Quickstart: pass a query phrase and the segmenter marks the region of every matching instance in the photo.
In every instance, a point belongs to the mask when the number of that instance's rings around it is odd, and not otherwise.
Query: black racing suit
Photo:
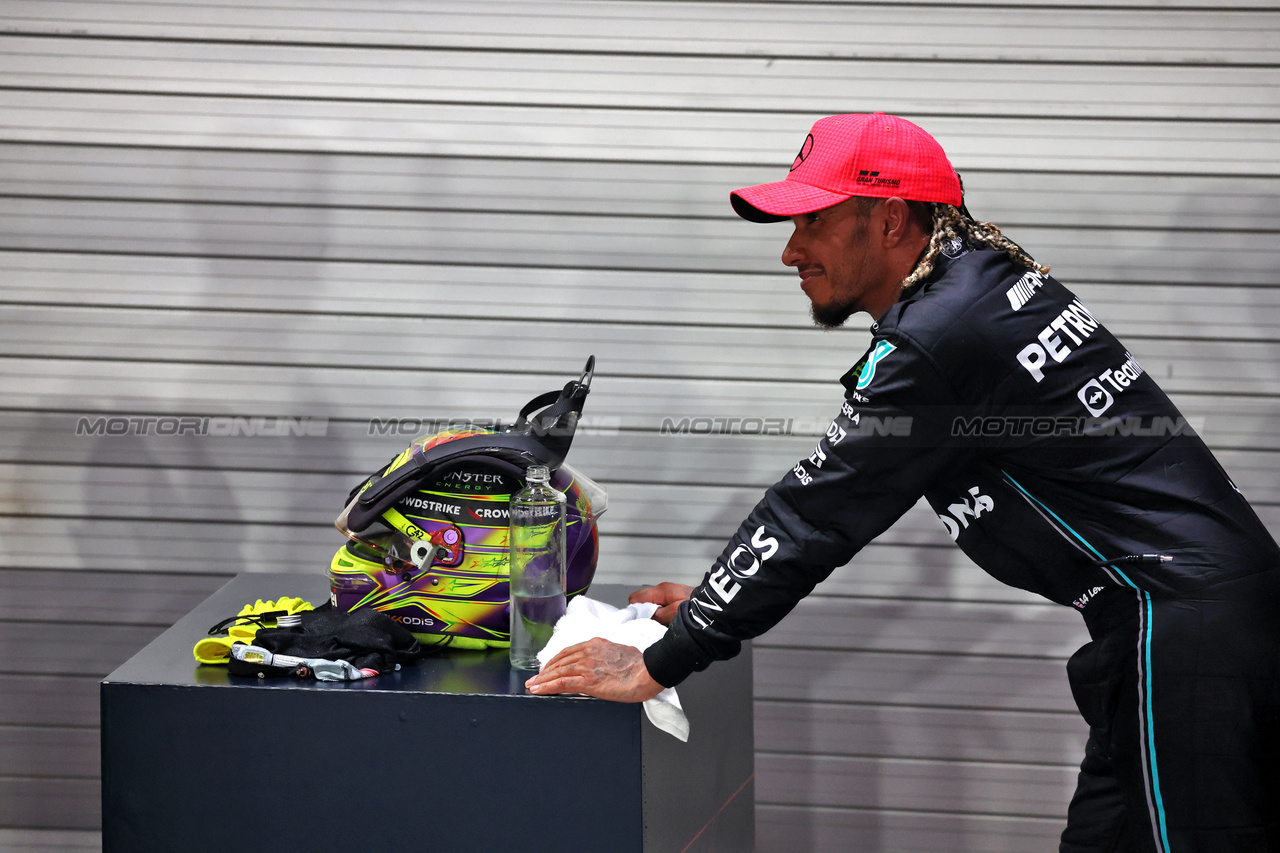
[[[656,681],[670,687],[773,626],[822,580],[924,497],[963,551],[996,579],[1081,611],[1092,638],[1068,663],[1068,676],[1091,735],[1062,841],[1063,851],[1280,850],[1280,803],[1277,799],[1280,638],[1280,549],[1202,441],[1135,358],[1056,280],[1016,264],[1000,252],[956,246],[925,284],[908,293],[879,319],[868,354],[842,379],[847,399],[817,448],[764,494],[645,661]]]

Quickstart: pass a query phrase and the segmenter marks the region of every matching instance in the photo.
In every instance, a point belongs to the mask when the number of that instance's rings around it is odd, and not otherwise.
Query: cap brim
[[[791,217],[827,208],[847,200],[852,195],[833,192],[793,180],[786,180],[737,189],[731,193],[731,203],[736,213],[744,219],[754,222],[774,222],[783,221]]]

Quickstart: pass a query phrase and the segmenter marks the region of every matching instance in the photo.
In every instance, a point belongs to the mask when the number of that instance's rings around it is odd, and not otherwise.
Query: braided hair
[[[960,241],[970,246],[984,246],[1005,252],[1014,262],[1047,274],[1050,268],[1035,261],[1024,249],[1002,234],[994,223],[978,221],[972,218],[965,209],[942,203],[908,202],[912,212],[931,234],[928,248],[913,270],[902,282],[902,289],[908,289],[925,280],[932,273],[937,259],[944,249]]]

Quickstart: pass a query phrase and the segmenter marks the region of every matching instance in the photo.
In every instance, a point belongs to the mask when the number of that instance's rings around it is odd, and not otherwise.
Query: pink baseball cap
[[[740,217],[756,222],[772,222],[830,207],[854,196],[889,198],[962,205],[960,180],[939,143],[919,126],[902,118],[878,113],[838,115],[821,119],[813,125],[785,180],[743,188],[731,193],[731,204]]]

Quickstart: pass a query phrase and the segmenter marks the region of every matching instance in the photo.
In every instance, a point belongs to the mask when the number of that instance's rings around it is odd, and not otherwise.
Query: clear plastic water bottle
[[[566,607],[566,495],[549,485],[550,471],[546,466],[531,466],[527,472],[527,486],[512,498],[510,506],[510,604],[511,629],[510,660],[513,667],[526,670],[538,670],[537,653],[545,647],[559,618],[564,615]]]

